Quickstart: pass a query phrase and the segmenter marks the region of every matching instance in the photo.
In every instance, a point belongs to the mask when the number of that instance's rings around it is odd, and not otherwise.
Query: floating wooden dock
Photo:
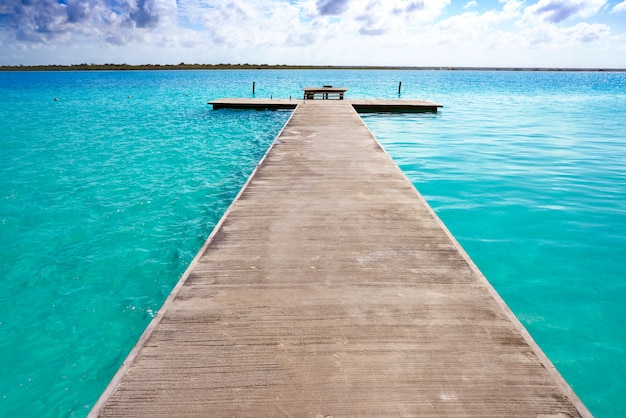
[[[348,100],[308,100],[302,102],[169,297],[94,408],[90,416],[309,417],[576,417],[590,414],[408,180],[367,129]]]
[[[414,100],[345,100],[341,99],[342,103],[352,105],[356,111],[362,113],[373,112],[400,112],[404,113],[417,112],[437,112],[442,105],[426,101]],[[300,104],[304,103],[305,100],[278,99],[265,99],[255,98],[251,99],[235,98],[230,99],[220,99],[209,102],[208,104],[212,105],[214,109],[245,109],[268,110],[294,109]],[[310,102],[310,99],[305,101]]]

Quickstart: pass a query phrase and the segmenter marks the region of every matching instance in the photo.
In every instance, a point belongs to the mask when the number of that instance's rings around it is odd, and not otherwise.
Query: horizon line
[[[350,70],[438,70],[461,71],[536,71],[591,72],[626,72],[626,68],[580,67],[516,67],[494,66],[404,66],[392,65],[388,66],[370,65],[307,65],[285,64],[252,64],[248,63],[240,64],[221,63],[217,64],[189,64],[182,62],[178,64],[119,64],[113,63],[97,64],[93,63],[69,64],[0,65],[0,71],[58,71],[103,70],[204,70],[227,69],[274,69],[299,70],[318,69],[323,70],[327,69]]]

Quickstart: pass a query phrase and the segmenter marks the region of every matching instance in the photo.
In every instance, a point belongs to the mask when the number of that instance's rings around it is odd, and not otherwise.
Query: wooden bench
[[[304,92],[304,100],[323,99],[333,99],[344,100],[344,94],[348,89],[344,87],[322,86],[324,87],[306,87],[302,89]]]

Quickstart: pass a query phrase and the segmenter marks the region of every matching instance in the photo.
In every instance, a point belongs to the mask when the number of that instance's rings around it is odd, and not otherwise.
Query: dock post
[[[401,93],[401,89],[402,83],[400,80],[398,88],[398,94],[400,97]]]
[[[253,80],[252,87],[252,95],[255,95],[255,83]]]

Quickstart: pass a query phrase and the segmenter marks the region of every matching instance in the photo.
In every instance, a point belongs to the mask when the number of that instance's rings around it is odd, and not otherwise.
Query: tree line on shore
[[[243,64],[189,64],[182,62],[179,64],[144,64],[138,65],[124,64],[114,64],[110,63],[102,64],[87,63],[68,65],[16,65],[0,66],[0,70],[9,71],[79,71],[128,70],[198,70],[243,69],[247,70],[270,69],[286,69],[290,70],[295,69],[398,69],[407,67],[358,66],[329,66],[311,65],[285,65],[251,64],[247,63]],[[425,69],[441,69],[433,67],[419,67]]]
[[[490,67],[453,67],[399,66],[354,66],[320,65],[248,64],[189,64],[182,62],[178,64],[145,64],[137,65],[108,63],[104,64],[87,63],[68,65],[10,65],[0,66],[0,71],[82,71],[131,70],[232,70],[236,69],[247,70],[277,69],[296,70],[301,69],[322,70],[326,69],[333,70],[357,70],[361,69],[370,70],[463,70],[486,71],[626,71],[625,69],[581,68],[530,68]]]

